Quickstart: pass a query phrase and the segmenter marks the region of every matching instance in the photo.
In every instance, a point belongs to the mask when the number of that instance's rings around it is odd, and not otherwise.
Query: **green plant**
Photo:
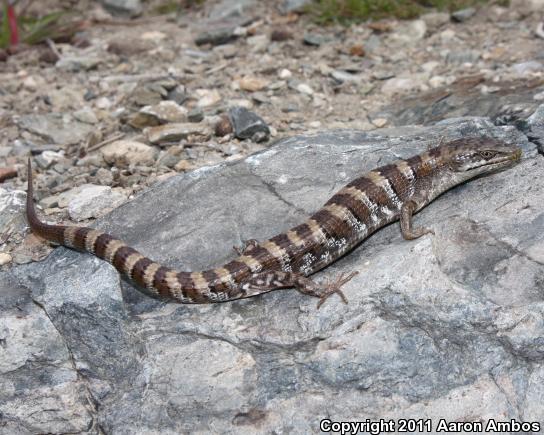
[[[82,21],[76,20],[67,13],[62,11],[50,13],[40,17],[34,17],[26,15],[21,15],[17,17],[17,25],[20,36],[20,41],[30,45],[41,43],[48,39],[55,40],[69,40],[80,27]],[[7,5],[1,18],[0,31],[0,48],[6,48],[10,43],[10,30],[7,18]]]
[[[489,3],[489,0],[316,0],[306,10],[313,16],[317,22],[322,23],[338,22],[347,23],[371,19],[379,19],[393,17],[403,19],[407,19],[417,17],[431,8],[452,11],[467,7],[485,3]],[[499,0],[498,4],[503,4],[508,3],[508,0]]]

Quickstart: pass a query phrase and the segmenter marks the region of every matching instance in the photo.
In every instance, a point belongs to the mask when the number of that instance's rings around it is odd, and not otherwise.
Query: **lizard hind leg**
[[[259,244],[258,240],[254,239],[250,239],[246,240],[243,240],[241,246],[233,246],[234,251],[239,255],[244,255],[248,253],[253,249]]]
[[[309,278],[297,273],[280,271],[266,271],[251,275],[247,279],[240,283],[240,287],[247,297],[278,289],[285,288],[294,288],[303,294],[319,298],[317,308],[320,308],[327,298],[335,293],[341,297],[343,302],[347,304],[347,300],[341,289],[342,286],[354,277],[358,273],[357,271],[346,274],[342,273],[337,279],[331,282],[329,280],[325,285],[316,283]]]

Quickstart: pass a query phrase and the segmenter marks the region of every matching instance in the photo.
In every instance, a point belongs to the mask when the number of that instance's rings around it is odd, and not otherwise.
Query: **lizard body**
[[[378,229],[398,219],[404,239],[414,239],[433,231],[426,228],[412,228],[412,215],[450,188],[476,176],[501,169],[520,159],[522,149],[491,138],[468,138],[444,143],[424,153],[377,168],[352,181],[330,198],[323,207],[298,226],[262,242],[251,241],[237,258],[216,269],[193,272],[179,272],[151,260],[123,242],[104,232],[85,227],[50,225],[39,220],[34,209],[30,158],[28,165],[28,192],[26,208],[28,222],[33,232],[48,240],[67,247],[90,253],[111,263],[116,269],[152,295],[184,303],[208,303],[228,301],[253,296],[273,290],[293,287],[305,294],[321,298],[318,307],[330,294],[337,293],[346,301],[339,288],[356,274],[340,275],[336,281],[324,285],[316,283],[307,277],[327,266],[351,250]]]

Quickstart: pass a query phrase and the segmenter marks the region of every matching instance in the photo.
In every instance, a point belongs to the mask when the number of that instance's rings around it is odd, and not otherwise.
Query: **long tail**
[[[27,173],[28,183],[27,188],[26,211],[27,220],[32,231],[36,234],[46,239],[54,242],[58,244],[64,244],[64,232],[66,227],[62,226],[46,224],[39,219],[36,212],[33,201],[33,183],[31,163],[30,157],[28,160]]]
[[[121,240],[117,239],[106,233],[87,227],[52,225],[43,222],[38,218],[33,201],[33,186],[31,162],[29,157],[28,164],[28,179],[26,209],[27,220],[32,231],[43,238],[61,245],[81,251],[88,252],[111,263],[119,272],[127,277],[140,287],[148,290],[152,295],[173,300],[182,303],[205,303],[218,302],[245,297],[239,291],[228,282],[234,274],[225,280],[218,277],[216,271],[194,272],[179,272],[155,262],[144,256]],[[215,274],[215,283],[207,278],[207,274]],[[239,269],[238,274],[246,271]]]

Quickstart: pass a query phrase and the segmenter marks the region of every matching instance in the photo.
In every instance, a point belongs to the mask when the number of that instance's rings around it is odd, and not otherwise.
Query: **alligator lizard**
[[[28,191],[26,207],[27,219],[33,232],[49,241],[92,254],[111,263],[115,268],[153,296],[165,298],[182,303],[214,303],[249,297],[281,288],[295,288],[304,294],[319,298],[318,307],[330,294],[337,293],[346,301],[340,288],[356,274],[341,275],[333,282],[319,284],[307,277],[341,257],[378,229],[399,219],[401,232],[405,239],[414,239],[433,232],[430,228],[412,227],[412,216],[445,191],[471,178],[503,168],[520,159],[521,148],[490,138],[466,138],[445,143],[406,160],[400,160],[373,170],[352,181],[330,198],[325,205],[302,224],[262,242],[250,241],[237,258],[216,269],[193,272],[179,272],[151,260],[112,236],[91,228],[72,226],[50,225],[39,220],[34,209],[32,176],[30,158],[28,164]]]

